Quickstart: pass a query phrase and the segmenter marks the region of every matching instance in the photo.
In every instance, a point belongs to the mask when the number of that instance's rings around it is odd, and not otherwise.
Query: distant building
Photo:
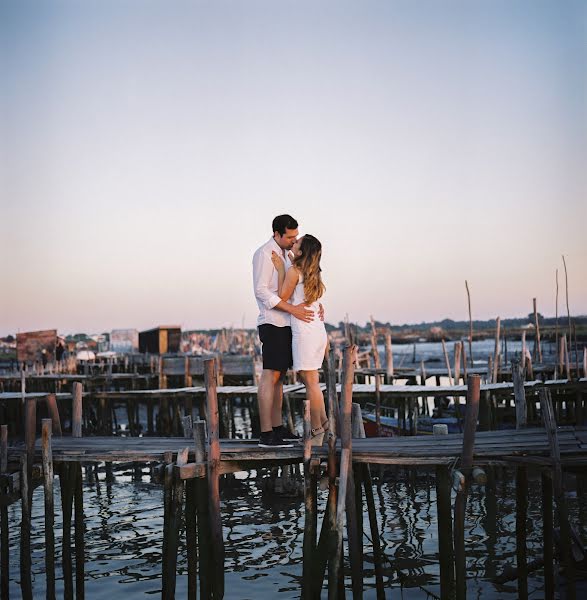
[[[42,330],[33,332],[17,333],[16,339],[17,362],[34,363],[38,361],[54,362],[57,343],[57,330]]]
[[[139,333],[139,352],[144,353],[162,354],[179,352],[181,337],[181,330],[180,326],[161,326],[145,331]]]
[[[138,351],[139,347],[139,332],[135,329],[118,329],[112,331],[110,335],[110,344],[109,349],[114,352],[121,353],[132,353]]]

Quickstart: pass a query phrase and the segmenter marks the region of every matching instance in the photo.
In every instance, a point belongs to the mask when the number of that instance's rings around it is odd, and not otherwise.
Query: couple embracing
[[[283,391],[283,380],[288,369],[293,366],[304,383],[311,409],[312,445],[321,445],[328,426],[323,396],[319,383],[318,370],[322,365],[327,343],[327,336],[323,320],[323,307],[318,301],[323,295],[325,288],[321,278],[320,260],[321,256],[321,243],[313,236],[308,234],[298,237],[298,222],[289,215],[279,215],[272,221],[273,236],[256,251],[253,257],[253,276],[255,297],[259,308],[258,327],[259,337],[262,344],[263,369],[258,389],[259,408],[261,432],[259,442],[259,447],[270,448],[294,447],[291,442],[292,434],[283,425],[282,411]]]

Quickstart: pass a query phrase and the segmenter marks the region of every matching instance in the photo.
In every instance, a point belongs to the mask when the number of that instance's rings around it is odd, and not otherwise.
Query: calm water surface
[[[162,487],[152,483],[145,468],[141,482],[131,480],[130,472],[117,471],[114,483],[107,483],[102,469],[97,482],[84,483],[84,507],[86,522],[86,594],[88,598],[110,598],[124,594],[128,597],[161,596]],[[263,489],[263,474],[253,472],[223,481],[221,493],[224,534],[226,551],[225,578],[226,599],[299,598],[302,568],[303,502],[301,498],[281,497]],[[379,480],[380,467],[373,467],[375,500],[383,549],[387,560],[384,570],[388,595],[397,598],[432,598],[439,595],[438,547],[434,476],[432,471],[415,474],[387,468]],[[517,598],[515,582],[497,586],[491,582],[494,575],[501,573],[506,565],[515,565],[515,476],[512,470],[497,469],[495,488],[472,487],[467,510],[466,541],[469,598]],[[33,589],[35,598],[45,596],[43,490],[37,487],[33,501]],[[528,561],[542,555],[541,497],[539,476],[531,473],[529,482],[528,533]],[[11,527],[10,554],[10,595],[19,597],[18,529],[21,508],[17,504],[8,508]],[[365,598],[375,598],[373,565],[368,516],[364,514]],[[587,507],[585,500],[572,493],[569,499],[573,522],[578,523],[581,536],[585,538],[587,522]],[[181,540],[178,561],[177,598],[185,597],[187,590],[186,542]],[[63,583],[60,568],[61,517],[56,512],[57,583],[58,597],[62,595]],[[530,598],[543,598],[543,577],[540,571],[529,577]],[[319,515],[323,514],[326,492],[320,492]],[[56,500],[60,496],[56,485]]]

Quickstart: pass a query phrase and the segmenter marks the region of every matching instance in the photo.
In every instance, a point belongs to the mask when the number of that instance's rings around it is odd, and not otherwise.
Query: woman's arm
[[[278,290],[278,294],[283,301],[287,302],[292,295],[299,280],[299,272],[296,268],[291,266],[285,275],[285,279],[283,283]]]
[[[278,283],[277,294],[280,295],[285,279],[285,265],[283,259],[274,251],[272,251],[272,255],[271,259],[274,266],[277,271],[278,275]]]

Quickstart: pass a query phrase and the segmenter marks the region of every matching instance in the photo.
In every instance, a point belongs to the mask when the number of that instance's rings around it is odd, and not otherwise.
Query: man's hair
[[[290,230],[298,228],[298,222],[291,216],[287,214],[283,214],[285,215],[280,215],[274,218],[272,225],[272,232],[278,232],[282,237],[285,233],[286,229],[290,229]]]

